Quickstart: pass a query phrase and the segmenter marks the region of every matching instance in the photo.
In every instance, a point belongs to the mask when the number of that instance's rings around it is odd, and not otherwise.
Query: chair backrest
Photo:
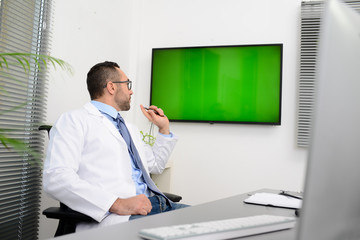
[[[41,127],[40,125],[38,129],[41,131],[42,130],[46,130],[49,135],[50,129],[53,127],[50,125],[41,125]]]

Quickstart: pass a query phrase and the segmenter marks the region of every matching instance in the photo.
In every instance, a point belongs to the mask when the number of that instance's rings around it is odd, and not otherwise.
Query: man
[[[44,167],[43,180],[44,190],[54,198],[62,202],[74,210],[84,213],[99,222],[91,224],[78,224],[77,230],[124,222],[137,217],[185,207],[187,205],[172,203],[160,192],[149,178],[149,173],[161,173],[164,169],[170,155],[178,139],[169,131],[169,122],[162,109],[152,105],[148,111],[141,105],[141,112],[160,129],[155,144],[151,147],[143,142],[139,131],[135,126],[124,122],[119,113],[130,109],[131,96],[134,92],[130,89],[132,83],[116,63],[110,62],[103,62],[92,67],[87,76],[87,87],[92,101],[86,104],[81,108],[61,115],[51,130],[48,149]]]

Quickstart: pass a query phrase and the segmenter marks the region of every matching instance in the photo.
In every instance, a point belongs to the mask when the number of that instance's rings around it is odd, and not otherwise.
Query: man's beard
[[[119,103],[118,102],[118,106],[120,110],[121,111],[126,111],[130,110],[130,101],[123,101]]]

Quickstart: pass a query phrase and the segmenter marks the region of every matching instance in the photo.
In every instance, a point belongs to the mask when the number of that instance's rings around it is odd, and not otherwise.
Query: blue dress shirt
[[[135,183],[136,187],[136,193],[137,195],[142,194],[144,194],[149,197],[150,195],[150,191],[147,187],[147,186],[144,182],[141,170],[135,166],[133,158],[131,162],[132,170],[132,178]],[[92,100],[91,103],[106,117],[113,123],[115,127],[119,130],[119,128],[117,124],[116,119],[118,112],[116,109],[109,105],[96,101]],[[132,158],[131,153],[130,156]]]

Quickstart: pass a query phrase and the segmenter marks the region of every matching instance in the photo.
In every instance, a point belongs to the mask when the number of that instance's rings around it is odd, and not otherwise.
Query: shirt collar
[[[111,106],[104,103],[98,101],[92,100],[91,102],[97,109],[103,113],[104,113],[108,115],[115,119],[117,118],[118,112],[115,108]]]

